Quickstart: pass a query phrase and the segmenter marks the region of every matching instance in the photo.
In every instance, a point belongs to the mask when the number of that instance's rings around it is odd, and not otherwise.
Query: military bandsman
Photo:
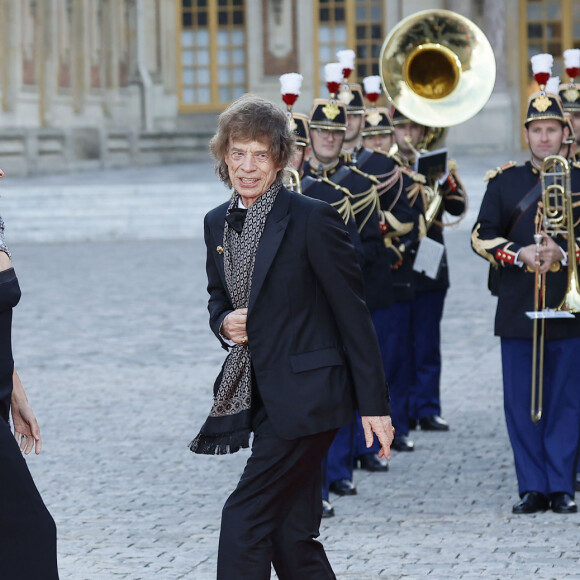
[[[423,178],[397,163],[388,153],[368,149],[362,146],[362,130],[368,125],[373,126],[373,132],[385,131],[392,132],[392,124],[389,117],[375,112],[372,107],[366,112],[360,86],[355,84],[344,88],[339,96],[347,105],[347,119],[352,117],[349,149],[343,148],[343,156],[351,169],[366,176],[376,184],[383,241],[391,260],[392,298],[390,302],[373,300],[369,306],[381,348],[385,371],[392,395],[392,417],[396,432],[393,448],[400,451],[412,451],[415,445],[408,439],[407,408],[407,396],[409,389],[408,365],[400,363],[407,356],[408,342],[407,305],[404,300],[400,300],[401,288],[407,293],[410,282],[413,255],[419,239],[422,210],[421,194]],[[364,469],[375,470],[374,456],[368,453],[363,444],[364,438],[360,429],[355,440],[360,442],[355,448],[355,457]],[[378,87],[366,91],[378,96]],[[370,79],[365,78],[363,82],[368,88]],[[411,205],[410,198],[420,201]],[[369,284],[377,286],[376,281],[370,280]]]
[[[569,271],[577,270],[578,245],[574,242],[575,232],[569,245],[565,235],[556,231],[550,236],[545,229],[550,225],[544,220],[547,210],[542,199],[541,171],[547,157],[558,154],[568,132],[559,96],[543,90],[551,69],[551,55],[538,55],[531,61],[541,91],[530,96],[525,123],[525,137],[530,150],[531,160],[518,167],[514,161],[488,173],[488,185],[472,235],[472,248],[491,263],[491,286],[498,297],[494,334],[500,337],[506,422],[514,455],[520,500],[513,507],[514,514],[527,514],[550,509],[558,513],[577,512],[574,496],[574,476],[580,432],[580,391],[578,387],[577,358],[580,347],[580,317],[535,319],[542,310],[541,294],[547,308],[556,309],[565,296]],[[572,192],[580,192],[580,168],[571,166]],[[543,380],[543,398],[537,386]],[[543,355],[543,365],[538,363]]]
[[[359,258],[365,284],[365,295],[367,302],[373,298],[369,296],[369,279],[373,278],[380,281],[382,289],[386,291],[385,299],[389,299],[388,291],[389,287],[388,278],[389,268],[388,257],[382,241],[378,213],[371,211],[364,223],[359,222],[354,214],[353,205],[354,199],[369,196],[377,196],[374,184],[368,179],[351,171],[340,156],[346,130],[346,107],[342,102],[332,99],[316,99],[309,119],[310,143],[311,152],[303,167],[302,190],[303,194],[332,203],[344,218],[354,243],[360,247]],[[341,495],[356,495],[356,488],[353,481],[355,423],[342,428],[338,433],[328,453],[325,466],[327,487],[323,489],[323,513],[330,516],[332,508],[328,503],[328,490]]]
[[[445,431],[449,429],[448,423],[441,417],[440,384],[441,370],[440,327],[449,280],[448,263],[443,234],[443,217],[445,213],[460,217],[466,210],[467,194],[458,176],[455,162],[450,160],[443,172],[428,180],[431,194],[429,199],[425,201],[425,220],[426,236],[443,246],[443,250],[437,274],[434,279],[421,272],[413,272],[415,291],[411,304],[410,325],[411,343],[409,365],[411,369],[411,382],[408,407],[410,428],[414,428],[418,423],[422,430]],[[395,108],[393,117],[398,152],[395,156],[405,165],[413,168],[421,146],[431,133],[431,129],[411,120]]]

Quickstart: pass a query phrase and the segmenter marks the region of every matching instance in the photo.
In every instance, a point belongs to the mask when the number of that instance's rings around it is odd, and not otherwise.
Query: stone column
[[[399,22],[402,17],[402,8],[401,4],[402,0],[393,1],[385,0],[384,12],[386,21],[385,26],[385,30],[387,33]]]
[[[247,75],[246,80],[248,91],[263,95],[266,91],[264,85],[263,73],[264,61],[264,55],[261,41],[265,32],[263,27],[262,14],[262,5],[271,0],[260,0],[262,1],[246,2],[245,14],[246,20],[247,48],[246,52],[247,62],[252,64],[247,69]]]
[[[485,0],[484,5],[484,23],[485,33],[494,51],[497,69],[495,90],[499,92],[506,90],[507,86],[506,80],[507,72],[505,67],[507,60],[505,57],[506,53],[506,6],[504,0]]]
[[[309,115],[315,92],[314,80],[315,76],[315,67],[318,60],[318,55],[314,54],[313,39],[315,33],[313,29],[313,10],[311,0],[297,0],[297,14],[302,15],[297,22],[297,46],[298,72],[303,75],[303,79],[301,95],[294,110],[295,110]]]
[[[160,7],[161,55],[161,73],[165,90],[168,94],[177,95],[177,78],[178,74],[177,61],[177,36],[178,32],[177,25],[177,16],[176,11],[178,7],[174,0],[162,0]]]
[[[127,21],[128,43],[128,77],[129,83],[135,83],[136,81],[138,64],[137,61],[137,8],[136,6],[137,0],[125,0],[127,8]]]
[[[129,14],[130,58],[129,66],[130,74],[129,73],[130,82],[139,86],[141,98],[141,129],[146,130],[151,130],[153,126],[152,102],[153,98],[152,89],[153,87],[151,77],[146,65],[146,41],[147,43],[145,20],[145,9],[144,0],[128,0]]]
[[[103,106],[106,115],[110,117],[112,114],[112,110],[118,98],[119,84],[119,64],[120,60],[119,39],[119,23],[116,12],[117,8],[116,4],[116,0],[103,0],[103,33],[104,83],[105,95]]]
[[[15,111],[17,102],[17,98],[22,82],[22,69],[21,36],[22,27],[21,16],[21,7],[20,0],[4,0],[2,7],[2,34],[3,38],[2,47],[2,107],[4,111],[9,112]]]
[[[73,105],[73,109],[76,114],[80,114],[84,111],[86,96],[90,86],[90,72],[88,48],[88,19],[87,0],[73,0],[72,9],[71,46],[74,47],[71,57],[71,70]]]
[[[37,3],[36,8],[38,16],[36,20],[36,33],[40,41],[37,46],[38,52],[36,56],[39,99],[39,126],[50,126],[53,122],[53,108],[58,89],[58,56],[56,42],[58,33],[57,6],[56,0],[44,0]]]

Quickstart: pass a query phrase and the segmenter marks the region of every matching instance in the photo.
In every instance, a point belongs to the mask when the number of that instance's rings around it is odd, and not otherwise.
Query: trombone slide
[[[537,317],[533,317],[533,324],[532,356],[531,383],[531,405],[530,412],[533,423],[536,424],[541,420],[542,414],[543,390],[544,350],[545,318]],[[539,313],[540,307],[545,311],[545,274],[540,274],[540,249],[543,239],[541,234],[536,233],[534,236],[536,250],[535,257],[534,305],[534,311]]]

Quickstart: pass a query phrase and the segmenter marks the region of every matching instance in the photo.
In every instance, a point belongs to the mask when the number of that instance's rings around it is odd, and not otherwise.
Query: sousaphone
[[[418,12],[404,19],[393,28],[383,43],[380,59],[380,72],[386,95],[398,110],[411,120],[428,127],[443,128],[463,123],[480,111],[486,104],[493,90],[496,73],[496,65],[492,47],[483,32],[470,20],[454,12],[436,9]]]

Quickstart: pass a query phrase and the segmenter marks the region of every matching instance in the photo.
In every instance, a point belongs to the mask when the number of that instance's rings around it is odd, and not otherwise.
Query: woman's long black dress
[[[9,426],[9,412],[13,384],[12,379],[14,365],[12,356],[11,337],[12,310],[20,298],[20,289],[13,267],[0,272],[0,580],[57,580],[56,531],[55,523],[43,502]]]

